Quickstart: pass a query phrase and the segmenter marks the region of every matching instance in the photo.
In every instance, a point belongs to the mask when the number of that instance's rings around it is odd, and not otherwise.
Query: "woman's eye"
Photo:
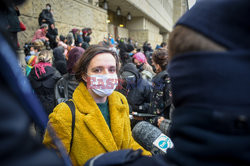
[[[109,72],[113,73],[117,71],[116,70],[115,68],[111,68],[110,70],[109,68]]]
[[[93,70],[95,71],[92,72],[99,73],[101,72],[101,69],[97,69],[99,68]]]

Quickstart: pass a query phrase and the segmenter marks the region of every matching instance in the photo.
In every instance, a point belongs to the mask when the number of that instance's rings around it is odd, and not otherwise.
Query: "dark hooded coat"
[[[149,107],[150,97],[151,91],[151,87],[149,83],[141,77],[141,76],[135,65],[132,63],[128,63],[122,68],[121,72],[123,72],[127,71],[132,73],[136,76],[136,80],[134,83],[130,84],[123,85],[123,89],[119,91],[125,95],[127,99],[129,104],[134,112],[142,112],[146,113],[148,111]],[[139,106],[143,107],[141,108],[143,109],[139,109]]]
[[[46,66],[45,69],[46,73],[42,74],[41,75],[39,69],[37,69],[37,74],[39,75],[39,79],[36,74],[35,67],[33,68],[32,69],[28,78],[29,78],[31,85],[34,90],[36,94],[40,100],[46,111],[48,115],[51,113],[56,105],[55,97],[54,92],[54,88],[57,81],[61,78],[61,74],[54,68],[50,66]]]
[[[172,101],[171,103],[170,91],[171,93],[170,79],[168,74],[166,70],[163,70],[163,71],[159,73],[153,78],[152,83],[153,81],[152,89],[152,93],[150,101],[150,113],[153,114],[157,115],[162,116],[165,118],[169,119],[169,114],[170,108]]]
[[[53,51],[53,65],[61,74],[62,75],[66,74],[67,72],[67,66],[66,62],[67,64],[66,59],[64,53],[64,48],[60,46],[56,48]]]
[[[39,16],[39,17],[38,21],[40,26],[44,23],[48,24],[49,25],[54,24],[54,21],[53,14],[51,13],[52,12],[46,9],[43,9]],[[43,19],[47,21],[46,22],[42,22]]]

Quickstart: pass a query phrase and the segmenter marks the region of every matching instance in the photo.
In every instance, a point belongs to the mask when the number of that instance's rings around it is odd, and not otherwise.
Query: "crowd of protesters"
[[[39,27],[30,43],[25,44],[25,58],[27,65],[23,74],[19,67],[13,49],[18,47],[17,33],[22,29],[18,18],[19,12],[16,6],[24,2],[3,0],[0,9],[1,32],[0,37],[0,69],[1,141],[1,165],[84,165],[86,161],[90,165],[190,165],[194,166],[207,165],[249,165],[249,85],[250,81],[248,76],[249,64],[249,27],[243,16],[250,15],[250,1],[220,0],[222,1],[201,0],[179,20],[170,35],[168,44],[162,43],[153,50],[149,42],[145,42],[141,50],[136,43],[131,40],[115,39],[110,35],[97,45],[90,45],[92,29],[88,28],[71,30],[67,36],[58,35],[50,3],[39,15]],[[135,141],[131,133],[131,128],[139,121],[144,120],[162,129],[174,141],[174,148],[169,149],[166,154],[152,155]],[[31,121],[36,123],[35,127],[40,143],[31,136],[29,130]],[[41,142],[51,149],[41,146]],[[238,26],[229,26],[233,23]],[[34,94],[39,98],[39,103]]]

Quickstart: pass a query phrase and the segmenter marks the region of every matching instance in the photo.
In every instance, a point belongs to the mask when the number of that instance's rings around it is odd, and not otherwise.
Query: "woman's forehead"
[[[90,67],[101,66],[116,66],[116,61],[113,55],[109,53],[102,53],[97,55],[91,60],[90,65]]]

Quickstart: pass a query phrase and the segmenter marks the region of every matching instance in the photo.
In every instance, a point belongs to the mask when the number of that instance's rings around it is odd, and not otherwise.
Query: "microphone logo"
[[[165,141],[161,141],[160,140],[159,145],[162,149],[166,149],[168,147],[168,143],[164,140]]]
[[[170,138],[163,134],[161,134],[153,143],[154,145],[162,151],[166,153],[167,151],[167,149],[172,148],[173,148],[174,144],[173,146],[173,143]]]

